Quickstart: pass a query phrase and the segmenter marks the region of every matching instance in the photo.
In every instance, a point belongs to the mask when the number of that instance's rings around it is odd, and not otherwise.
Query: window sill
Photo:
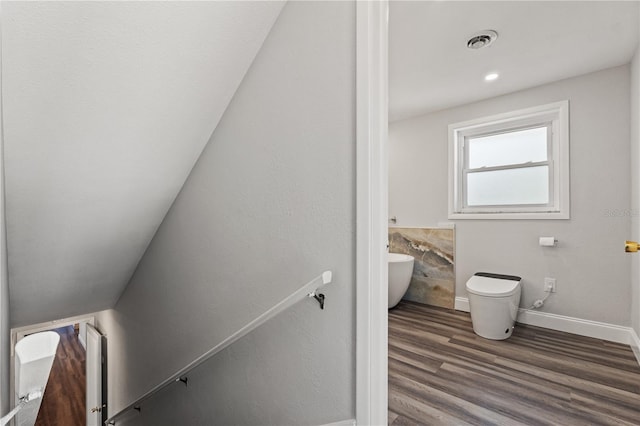
[[[486,213],[449,213],[448,219],[459,220],[567,220],[571,218],[569,212],[488,212]]]

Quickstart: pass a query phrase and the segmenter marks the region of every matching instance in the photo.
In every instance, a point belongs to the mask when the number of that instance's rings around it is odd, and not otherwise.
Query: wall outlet
[[[547,292],[556,292],[556,279],[554,278],[545,277],[544,282],[544,291]]]

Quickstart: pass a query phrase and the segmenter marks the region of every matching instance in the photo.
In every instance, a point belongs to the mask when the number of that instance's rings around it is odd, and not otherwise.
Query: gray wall
[[[10,391],[10,349],[11,345],[10,336],[10,318],[8,272],[8,261],[5,216],[5,188],[3,152],[4,142],[2,133],[0,130],[0,416],[5,414],[9,411]],[[2,114],[0,105],[0,115]]]
[[[291,2],[286,5],[194,169],[153,240],[127,288],[114,309],[98,314],[98,326],[107,336],[109,348],[109,414],[115,412],[328,268],[334,270],[334,282],[324,290],[328,300],[323,312],[313,300],[307,298],[201,367],[185,389],[179,383],[144,405],[131,424],[321,424],[354,417],[355,411],[355,10],[354,2]]]
[[[456,297],[466,297],[465,282],[475,272],[483,270],[522,276],[524,285],[521,306],[530,306],[534,300],[544,295],[542,290],[544,277],[556,277],[557,290],[541,310],[557,314],[621,325],[630,325],[630,257],[623,252],[622,247],[631,230],[628,212],[630,207],[630,155],[629,66],[622,66],[407,120],[390,123],[390,150],[389,215],[398,217],[398,226],[418,227],[433,226],[447,219],[447,124],[567,99],[570,103],[571,220],[456,220]],[[557,248],[543,248],[538,245],[539,236],[554,236],[560,240]]]
[[[10,361],[11,363],[10,350],[11,346],[10,333],[8,274],[5,225],[4,224],[4,201],[0,203],[0,226],[2,230],[0,232],[0,413],[3,415],[9,411],[10,391]],[[4,200],[4,192],[2,189],[2,195],[0,195],[0,199]],[[4,184],[0,184],[0,188],[4,188]]]
[[[10,333],[10,316],[8,275],[6,233],[5,221],[4,170],[0,160],[0,412],[2,416],[9,411],[10,391],[10,350],[11,346]],[[0,139],[0,153],[2,150],[2,142]]]
[[[11,347],[10,334],[10,314],[8,272],[8,259],[6,229],[5,202],[5,182],[4,159],[4,144],[3,119],[2,103],[0,101],[0,416],[5,415],[9,411],[10,393],[10,351]],[[0,71],[0,99],[2,96],[2,76]],[[0,34],[0,44],[2,43],[1,32]],[[0,61],[0,69],[3,67]]]
[[[2,4],[5,126],[6,147],[7,214],[12,328],[83,314],[113,307],[194,165],[283,6],[283,2],[219,1],[59,1],[51,2],[7,2]]]
[[[632,230],[630,239],[640,242],[640,45],[634,56],[631,66],[631,192],[631,198],[632,202],[631,217]],[[637,335],[640,336],[640,256],[634,255],[631,260],[632,264],[631,279],[632,293],[631,324]]]

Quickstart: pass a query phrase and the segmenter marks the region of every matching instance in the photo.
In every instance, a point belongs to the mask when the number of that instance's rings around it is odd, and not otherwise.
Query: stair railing
[[[325,295],[318,293],[319,288],[332,282],[332,272],[328,270],[324,272],[284,299],[254,319],[209,350],[181,369],[176,372],[128,405],[110,417],[105,422],[106,425],[116,425],[117,420],[126,413],[132,410],[140,412],[144,402],[163,389],[175,383],[182,383],[187,384],[188,380],[188,374],[194,369],[241,338],[290,307],[305,298],[313,298],[318,301],[321,309],[324,309],[324,305]]]

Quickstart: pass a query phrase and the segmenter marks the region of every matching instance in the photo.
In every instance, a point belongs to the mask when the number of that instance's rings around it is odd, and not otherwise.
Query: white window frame
[[[449,219],[570,219],[569,146],[569,100],[544,105],[476,119],[449,125]],[[482,169],[484,171],[514,169],[543,165],[549,165],[549,203],[544,205],[510,205],[488,206],[466,206],[466,174],[475,170],[465,169],[468,162],[465,141],[469,138],[520,130],[535,127],[547,127],[551,137],[548,138],[548,159],[544,162],[495,167]]]

